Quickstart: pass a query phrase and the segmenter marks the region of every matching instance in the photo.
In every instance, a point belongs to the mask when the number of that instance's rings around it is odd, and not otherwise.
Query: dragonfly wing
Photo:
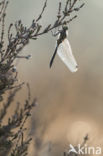
[[[59,45],[57,52],[59,56],[64,63],[70,70],[72,72],[76,72],[78,69],[78,67],[75,59],[72,53],[72,51],[69,41],[67,39],[63,39],[65,40]]]

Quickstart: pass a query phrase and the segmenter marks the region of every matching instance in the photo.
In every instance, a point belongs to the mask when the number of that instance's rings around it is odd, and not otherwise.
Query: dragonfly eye
[[[63,27],[64,30],[68,30],[68,28],[66,25],[64,26]]]

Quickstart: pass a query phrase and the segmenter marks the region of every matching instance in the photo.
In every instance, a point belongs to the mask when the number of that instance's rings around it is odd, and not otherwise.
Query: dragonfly
[[[78,66],[76,61],[72,52],[71,46],[68,39],[67,40],[68,34],[68,28],[67,26],[63,26],[61,31],[60,29],[55,35],[55,36],[58,35],[57,41],[56,43],[56,47],[53,55],[50,61],[50,68],[51,68],[55,58],[55,57],[57,53],[60,58],[69,69],[71,72],[76,72],[78,70]]]

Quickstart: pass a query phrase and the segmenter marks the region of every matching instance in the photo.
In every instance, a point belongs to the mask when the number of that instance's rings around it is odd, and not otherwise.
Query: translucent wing
[[[78,69],[78,67],[75,59],[72,53],[71,47],[69,41],[67,39],[63,39],[65,40],[59,45],[57,52],[59,56],[64,63],[70,70],[72,72],[76,72]]]

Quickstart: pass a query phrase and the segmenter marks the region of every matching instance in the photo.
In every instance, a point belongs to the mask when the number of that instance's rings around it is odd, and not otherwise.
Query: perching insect
[[[74,57],[72,53],[72,50],[69,42],[67,38],[68,36],[68,28],[67,26],[63,26],[62,29],[63,30],[61,30],[56,34],[55,35],[55,36],[58,35],[58,37],[55,50],[50,62],[50,69],[52,65],[55,57],[57,52],[57,54],[58,54],[60,58],[69,69],[71,72],[76,72],[78,70],[78,66]]]

